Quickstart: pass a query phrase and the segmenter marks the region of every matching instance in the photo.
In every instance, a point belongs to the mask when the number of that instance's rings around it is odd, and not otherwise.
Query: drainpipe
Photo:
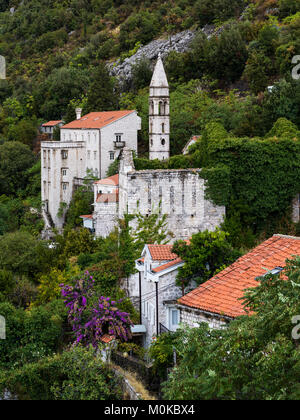
[[[141,271],[139,271],[139,300],[140,316],[140,325],[142,325],[142,286],[141,282],[142,284],[141,277]]]
[[[159,334],[159,316],[158,299],[158,282],[154,283],[156,284],[156,327],[157,337]]]

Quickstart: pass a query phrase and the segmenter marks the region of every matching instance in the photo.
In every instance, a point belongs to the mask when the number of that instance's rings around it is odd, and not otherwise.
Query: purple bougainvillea
[[[76,338],[75,344],[82,343],[88,346],[91,344],[97,348],[101,338],[104,334],[113,335],[123,341],[128,341],[131,337],[131,331],[130,326],[133,325],[129,314],[118,309],[118,306],[123,300],[115,301],[108,297],[101,296],[94,305],[90,306],[88,304],[89,299],[93,296],[94,281],[92,276],[86,271],[84,276],[76,282],[75,286],[60,284],[62,296],[66,299],[64,302],[68,310],[68,319]]]

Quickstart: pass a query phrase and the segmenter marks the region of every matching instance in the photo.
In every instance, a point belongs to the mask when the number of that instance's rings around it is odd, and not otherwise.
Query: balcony
[[[121,149],[125,147],[126,143],[125,141],[114,141],[114,147],[117,149]]]

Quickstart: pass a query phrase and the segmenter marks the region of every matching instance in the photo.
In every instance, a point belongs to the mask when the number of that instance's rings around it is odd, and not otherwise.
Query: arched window
[[[167,109],[168,103],[166,100],[164,103],[164,115],[168,114],[167,113]]]
[[[161,143],[163,147],[166,143],[165,139],[162,139],[161,142]]]
[[[150,103],[150,114],[153,115],[154,113],[154,104],[152,100]]]
[[[164,115],[165,111],[164,113],[164,103],[163,102],[159,102],[159,115]]]
[[[165,123],[162,123],[162,133],[165,133]]]
[[[153,131],[153,122],[150,122],[150,133],[154,132]]]

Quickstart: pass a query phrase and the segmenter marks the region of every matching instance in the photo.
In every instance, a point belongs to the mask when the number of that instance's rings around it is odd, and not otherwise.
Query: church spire
[[[169,88],[169,86],[167,78],[163,64],[160,53],[159,53],[157,62],[154,71],[150,86],[150,88],[159,88],[157,87],[164,88]]]
[[[156,159],[165,160],[169,158],[170,154],[170,105],[169,86],[162,60],[159,53],[157,62],[154,71],[150,86],[149,109],[149,156],[150,160]]]

